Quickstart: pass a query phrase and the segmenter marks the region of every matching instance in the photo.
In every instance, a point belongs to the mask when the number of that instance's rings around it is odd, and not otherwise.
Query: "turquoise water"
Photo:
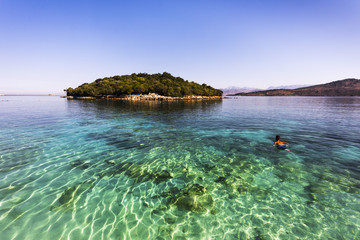
[[[68,100],[52,96],[0,96],[0,239],[227,239],[360,239],[360,98],[322,97],[243,97],[213,102],[135,102],[80,100]],[[277,150],[272,145],[276,134],[289,143],[290,152]]]

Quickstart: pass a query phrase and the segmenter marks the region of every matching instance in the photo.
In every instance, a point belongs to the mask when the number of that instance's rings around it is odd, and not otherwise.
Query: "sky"
[[[77,86],[86,82],[90,83],[99,78],[136,73],[158,73],[167,72],[190,81],[207,84],[217,88],[223,88],[231,86],[261,88],[272,86],[295,85],[314,85],[349,78],[360,78],[360,0],[146,0],[108,0],[104,1],[80,0],[54,0],[50,1],[34,0],[0,0],[0,94],[62,94],[64,89]]]

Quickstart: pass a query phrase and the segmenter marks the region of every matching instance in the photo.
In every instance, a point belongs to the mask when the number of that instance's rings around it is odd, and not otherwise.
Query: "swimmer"
[[[280,141],[280,137],[278,134],[275,139],[274,145],[272,145],[277,147],[277,149],[282,150],[291,151],[287,148],[288,144],[287,142]]]

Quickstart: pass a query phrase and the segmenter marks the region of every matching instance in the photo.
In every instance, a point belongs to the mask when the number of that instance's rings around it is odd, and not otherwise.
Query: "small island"
[[[200,84],[194,82],[190,82],[179,77],[175,77],[165,71],[164,73],[151,74],[143,73],[109,77],[98,79],[91,83],[85,83],[74,89],[72,88],[68,88],[64,90],[67,94],[66,98],[85,99],[113,99],[136,100],[199,100],[204,99],[208,100],[213,99],[221,99],[223,92],[205,84],[200,85]]]

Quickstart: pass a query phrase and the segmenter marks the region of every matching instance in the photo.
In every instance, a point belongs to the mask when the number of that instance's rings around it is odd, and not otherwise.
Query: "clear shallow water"
[[[360,239],[360,98],[272,97],[244,97],[216,102],[175,103],[155,102],[132,103],[117,101],[78,101],[62,99],[58,97],[33,97],[5,96],[0,99],[0,239]],[[283,140],[290,143],[291,152],[277,150],[272,146],[275,134],[280,134]]]

